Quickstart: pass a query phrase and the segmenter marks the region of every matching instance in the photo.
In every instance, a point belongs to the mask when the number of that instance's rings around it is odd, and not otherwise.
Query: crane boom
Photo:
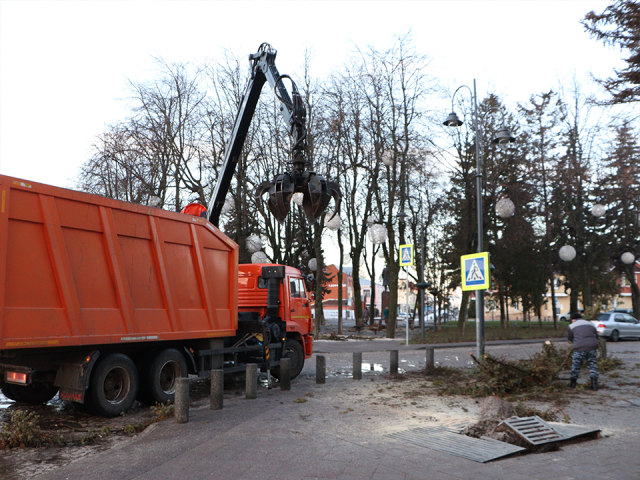
[[[293,80],[287,75],[280,75],[275,65],[276,50],[264,42],[256,53],[250,55],[251,75],[238,110],[221,169],[208,209],[208,220],[218,226],[223,205],[227,194],[264,84],[268,82],[280,104],[279,109],[293,139],[291,153],[292,170],[275,176],[271,182],[262,182],[254,195],[259,210],[263,213],[261,198],[263,194],[269,192],[268,209],[281,224],[287,215],[291,198],[294,192],[303,192],[303,208],[309,221],[313,222],[320,217],[333,197],[336,205],[334,215],[339,212],[341,196],[338,186],[313,172],[304,169],[310,163],[307,159],[306,120],[306,109]],[[283,81],[286,77],[293,84],[291,97]]]

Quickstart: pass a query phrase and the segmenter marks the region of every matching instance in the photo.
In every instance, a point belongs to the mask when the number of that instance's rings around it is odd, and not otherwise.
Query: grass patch
[[[566,337],[567,331],[566,325],[559,323],[558,330],[554,329],[553,324],[549,322],[543,322],[542,327],[536,322],[527,323],[523,322],[510,322],[508,328],[503,329],[499,321],[485,321],[485,340],[501,340],[524,339],[551,338],[561,338]],[[415,335],[410,340],[409,344],[432,343],[452,343],[471,342],[476,340],[475,322],[466,322],[464,336],[458,329],[458,322],[448,322],[442,325],[439,331],[428,330],[425,334],[425,342],[420,341],[420,335]]]
[[[0,450],[13,448],[40,447],[45,444],[49,445],[58,443],[63,443],[60,437],[51,433],[42,432],[37,423],[39,417],[33,413],[23,410],[16,410],[11,415],[11,420],[0,428]]]
[[[150,407],[151,411],[152,411],[156,421],[160,421],[165,420],[175,415],[174,406],[169,401],[167,404],[163,404],[156,402],[155,405]]]

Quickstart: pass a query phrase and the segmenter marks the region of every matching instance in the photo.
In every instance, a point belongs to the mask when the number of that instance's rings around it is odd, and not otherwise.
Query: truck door
[[[289,301],[290,317],[292,321],[298,323],[304,329],[308,323],[309,315],[309,300],[304,285],[304,280],[300,277],[289,277],[289,295],[290,297]]]

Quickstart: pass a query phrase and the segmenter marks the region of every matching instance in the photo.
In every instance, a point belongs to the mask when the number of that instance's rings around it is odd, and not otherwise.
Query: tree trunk
[[[470,291],[463,291],[462,296],[459,314],[458,321],[458,330],[462,335],[464,334],[465,324],[467,316],[467,313],[470,295]],[[435,297],[434,299],[434,324],[435,322]]]
[[[323,300],[323,283],[325,278],[324,273],[324,262],[321,245],[321,233],[322,227],[316,223],[313,227],[314,229],[314,251],[316,255],[316,261],[317,269],[315,273],[316,280],[315,301],[314,339],[318,340],[320,337],[320,327],[325,324],[322,302]]]
[[[397,317],[398,295],[398,290],[399,264],[393,260],[389,266],[390,280],[389,315],[386,338],[395,338],[396,321]]]

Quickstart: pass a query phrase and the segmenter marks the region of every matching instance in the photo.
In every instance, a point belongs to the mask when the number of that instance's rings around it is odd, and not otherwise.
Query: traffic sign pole
[[[484,358],[485,344],[484,315],[484,291],[490,286],[490,267],[489,254],[486,252],[480,252],[476,254],[461,256],[462,289],[466,291],[471,290],[475,290],[476,306],[476,329],[477,351],[477,357],[480,362]]]

